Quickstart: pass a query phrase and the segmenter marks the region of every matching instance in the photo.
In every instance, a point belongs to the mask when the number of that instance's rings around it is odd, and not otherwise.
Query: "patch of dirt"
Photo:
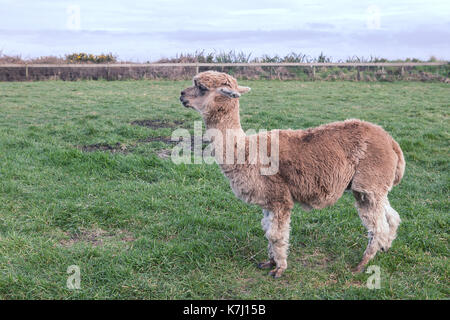
[[[131,242],[135,240],[131,233],[124,230],[114,231],[109,232],[101,229],[101,228],[91,230],[83,229],[78,232],[72,233],[65,232],[65,235],[69,238],[60,241],[60,244],[65,247],[70,247],[77,243],[82,242],[90,244],[93,246],[100,246],[109,240],[116,238],[121,242]]]
[[[78,147],[83,151],[85,152],[104,151],[109,151],[113,153],[118,153],[116,152],[123,153],[127,153],[129,152],[126,145],[121,143],[117,143],[113,145],[108,144],[104,143],[96,143],[98,144],[86,145]]]
[[[131,122],[132,125],[137,125],[142,126],[153,129],[168,128],[172,128],[177,127],[185,123],[182,121],[176,120],[172,121],[158,120],[159,119],[154,120],[150,119],[145,119],[147,120],[136,120]]]
[[[300,261],[304,267],[313,268],[325,268],[329,265],[328,264],[333,260],[328,257],[316,249],[312,254],[306,254],[297,260]]]
[[[180,141],[172,141],[171,137],[165,136],[158,136],[154,137],[150,137],[143,139],[138,140],[137,142],[128,146],[122,143],[117,143],[112,145],[104,143],[99,143],[90,145],[78,146],[78,148],[84,152],[107,151],[114,153],[118,153],[127,154],[133,151],[136,146],[141,143],[149,143],[158,141],[164,143],[168,145],[174,145],[180,143]],[[169,157],[171,153],[171,149],[162,149],[156,151],[157,155],[161,158],[165,159]],[[195,149],[194,148],[194,136],[191,136],[191,150]],[[202,141],[202,150],[204,150],[208,144]]]
[[[85,152],[106,151],[125,154],[132,152],[137,145],[142,143],[161,142],[168,145],[176,145],[181,141],[172,141],[170,136],[153,136],[138,140],[134,143],[127,145],[118,142],[114,144],[100,143],[88,145],[78,146],[79,149]],[[148,120],[136,120],[131,122],[132,125],[138,125],[154,129],[165,128],[174,128],[185,123],[184,121],[176,120],[172,121],[158,120],[146,119]],[[171,154],[171,150],[166,148],[165,149],[157,150],[156,153],[160,158],[165,159],[169,158]],[[194,142],[194,136],[191,136],[191,150],[193,150]],[[206,148],[207,144],[202,141],[202,150]]]
[[[175,144],[179,142],[173,141],[172,142],[171,137],[163,136],[157,136],[155,137],[150,137],[143,139],[137,141],[140,143],[146,143],[158,141],[162,142],[166,144]]]
[[[182,140],[177,141],[173,141],[172,142],[171,137],[165,136],[158,136],[154,137],[150,137],[143,139],[137,141],[140,143],[147,143],[151,142],[158,141],[162,142],[166,144],[173,145],[180,143]],[[191,149],[193,148],[194,144],[195,137],[193,136],[191,136],[191,142],[190,140],[191,145]],[[202,140],[202,150],[203,149],[208,145],[204,143],[203,142],[207,142],[208,141]]]

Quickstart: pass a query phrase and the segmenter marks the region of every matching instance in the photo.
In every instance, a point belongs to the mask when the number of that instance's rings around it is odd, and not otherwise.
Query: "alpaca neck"
[[[224,169],[228,167],[226,159],[227,153],[236,153],[239,145],[234,142],[245,137],[245,133],[241,127],[239,113],[239,102],[237,99],[222,107],[220,105],[216,106],[214,114],[208,114],[204,115],[204,119],[207,130],[213,129],[216,130],[213,134],[212,140],[216,151],[215,153],[216,159],[222,168]],[[231,140],[232,149],[227,148],[227,139],[229,144]],[[221,155],[218,151],[221,146],[223,151]],[[219,139],[213,135],[220,134],[221,138]]]
[[[213,113],[208,114],[204,115],[204,121],[207,129],[217,129],[223,134],[224,138],[227,130],[234,130],[244,135],[245,134],[241,127],[240,121],[239,110],[239,100],[235,99],[223,106],[217,105]]]

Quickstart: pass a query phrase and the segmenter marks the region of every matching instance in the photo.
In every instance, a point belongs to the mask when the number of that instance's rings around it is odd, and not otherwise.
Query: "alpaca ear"
[[[250,87],[240,86],[238,86],[238,92],[241,94],[249,92],[251,89]]]
[[[221,87],[223,88],[219,88],[219,93],[227,97],[232,98],[239,98],[241,96],[240,93],[237,92],[225,87]]]

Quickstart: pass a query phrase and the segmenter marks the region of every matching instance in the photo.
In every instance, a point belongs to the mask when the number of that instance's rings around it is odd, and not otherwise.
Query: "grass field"
[[[366,285],[369,274],[352,275],[351,270],[359,261],[367,243],[366,232],[357,215],[352,195],[346,193],[332,208],[306,213],[296,206],[293,212],[289,268],[281,279],[275,280],[254,265],[266,257],[266,242],[260,224],[262,214],[258,207],[245,204],[235,197],[217,165],[175,165],[163,155],[171,148],[166,139],[177,126],[192,130],[198,114],[182,107],[178,100],[179,93],[189,82],[153,81],[89,81],[69,82],[50,81],[26,83],[0,83],[0,299],[437,299],[449,299],[449,137],[450,86],[442,83],[395,82],[390,83],[343,82],[243,81],[254,90],[241,98],[241,121],[244,129],[305,128],[333,121],[357,117],[381,125],[399,142],[405,154],[407,165],[404,179],[390,194],[390,202],[403,219],[397,239],[388,253],[379,253],[370,264],[381,268],[381,289],[369,290]],[[69,290],[66,286],[69,265],[78,265],[81,273],[81,290]],[[135,120],[165,120],[165,122],[146,122],[151,128],[131,123]]]

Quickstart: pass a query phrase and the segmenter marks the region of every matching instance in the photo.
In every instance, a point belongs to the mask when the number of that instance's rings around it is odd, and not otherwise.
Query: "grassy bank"
[[[366,232],[358,218],[351,194],[345,194],[334,207],[305,213],[295,206],[292,222],[289,268],[282,279],[276,281],[254,266],[266,257],[266,241],[260,226],[261,213],[258,207],[247,205],[235,198],[227,182],[216,165],[175,165],[166,156],[172,146],[167,139],[176,127],[193,129],[193,122],[200,119],[199,115],[182,107],[178,100],[179,91],[191,83],[186,81],[88,81],[70,82],[48,81],[24,83],[0,83],[0,264],[0,299],[44,298],[69,299],[192,299],[406,299],[449,298],[449,131],[449,110],[450,92],[448,84],[407,82],[381,83],[348,82],[242,81],[254,90],[241,98],[241,119],[243,129],[304,128],[347,118],[360,118],[382,125],[401,144],[407,163],[405,178],[390,194],[390,203],[402,216],[398,238],[389,252],[380,254],[370,263],[381,267],[381,290],[369,290],[366,285],[369,274],[353,275],[349,269],[358,263],[367,243]],[[78,264],[81,272],[81,290],[66,289],[67,267]]]

